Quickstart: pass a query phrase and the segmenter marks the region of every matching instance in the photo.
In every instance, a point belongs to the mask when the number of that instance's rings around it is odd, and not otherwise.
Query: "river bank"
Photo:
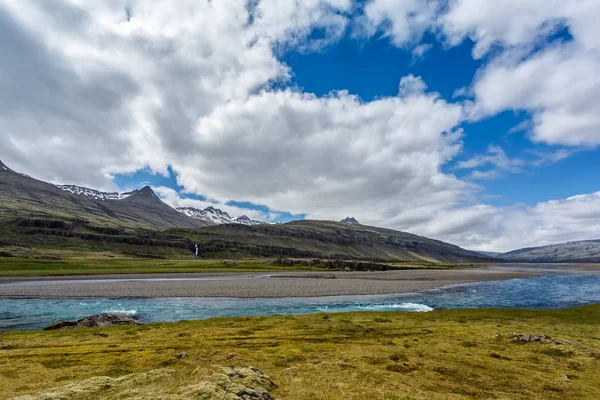
[[[49,398],[51,394],[62,393],[64,398],[89,400],[133,396],[140,398],[198,398],[199,394],[191,390],[225,390],[217,384],[224,380],[220,373],[222,366],[252,366],[259,369],[277,385],[270,391],[274,399],[356,400],[361,399],[403,400],[490,399],[600,399],[600,381],[596,378],[600,365],[600,305],[565,310],[515,310],[503,309],[437,310],[427,313],[330,313],[260,317],[222,318],[199,321],[57,331],[6,332],[0,336],[0,399],[37,393],[50,388],[62,388],[47,395],[35,395],[27,399]],[[512,332],[524,335],[546,335],[552,338],[534,342],[515,341]]]
[[[237,272],[227,273],[100,275],[60,277],[0,277],[0,296],[71,297],[224,297],[251,298],[310,297],[324,296],[369,295],[418,292],[454,284],[485,281],[502,280],[540,276],[544,271],[530,270],[516,267],[510,270],[492,267],[488,268],[448,270],[406,270],[375,272],[335,272],[301,271],[282,273],[253,273]]]

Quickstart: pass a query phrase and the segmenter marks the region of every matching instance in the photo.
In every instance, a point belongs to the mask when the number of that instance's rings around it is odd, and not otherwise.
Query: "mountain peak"
[[[3,172],[12,172],[12,170],[10,170],[0,159],[0,173]]]
[[[353,217],[348,217],[344,219],[339,222],[344,223],[355,225],[360,225],[360,223]]]
[[[160,206],[165,206],[171,208],[167,204],[162,201],[149,186],[145,186],[141,189],[133,191],[128,197],[127,196],[124,200],[136,203],[142,203],[147,205]]]
[[[141,189],[139,191],[140,194],[147,195],[156,196],[154,192],[151,188],[151,187],[146,185]]]

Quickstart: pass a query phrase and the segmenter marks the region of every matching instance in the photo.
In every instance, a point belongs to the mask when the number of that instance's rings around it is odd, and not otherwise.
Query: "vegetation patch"
[[[237,399],[260,399],[266,392],[272,399],[319,400],[399,399],[414,398],[422,400],[473,399],[596,400],[600,398],[600,360],[593,355],[600,353],[600,305],[568,310],[438,310],[425,314],[400,312],[376,313],[365,312],[212,319],[202,321],[50,331],[5,332],[0,337],[0,398],[28,395],[25,399],[98,399],[102,398]],[[560,338],[561,345],[546,341],[516,346],[510,339],[510,332],[529,332]],[[231,365],[254,366],[264,374],[241,369],[222,369]],[[498,324],[502,325],[501,339],[493,339]],[[252,331],[251,335],[240,335],[239,331]],[[390,322],[374,322],[378,317]]]

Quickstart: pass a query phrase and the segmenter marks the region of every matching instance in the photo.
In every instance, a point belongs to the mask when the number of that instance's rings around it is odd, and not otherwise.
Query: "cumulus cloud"
[[[473,111],[478,118],[507,110],[517,110],[522,109],[531,111],[533,116],[530,136],[532,140],[554,145],[585,146],[600,146],[600,78],[597,72],[600,68],[600,50],[585,51],[576,42],[551,47],[539,52],[524,60],[513,57],[509,54],[494,60],[485,69],[481,71],[474,84],[475,104]]]
[[[519,248],[544,245],[571,241],[597,239],[600,228],[600,192],[590,194],[578,195],[564,199],[541,202],[533,206],[516,206],[509,208],[490,208],[488,213],[480,212],[470,225],[466,226],[462,234],[465,239],[471,239],[471,247],[479,250],[492,251],[507,251]]]
[[[391,40],[396,46],[401,47],[417,44],[422,38],[425,33],[435,27],[438,15],[441,5],[440,1],[424,0],[405,0],[400,2],[393,0],[374,0],[367,3],[364,9],[364,15],[361,19],[361,25],[362,29],[368,36],[372,36],[380,32]]]
[[[513,0],[485,4],[476,0],[460,0],[452,3],[447,13],[441,17],[442,29],[453,45],[469,36],[476,44],[473,51],[475,57],[482,57],[495,45],[505,49],[480,71],[472,88],[475,98],[474,115],[479,118],[495,114],[505,110],[528,110],[532,115],[531,139],[536,142],[559,145],[576,146],[600,146],[600,118],[597,111],[600,106],[600,79],[596,71],[600,70],[600,45],[597,39],[600,34],[600,27],[592,16],[600,14],[600,2],[592,0],[571,1]],[[541,50],[536,50],[551,34],[566,27],[572,36],[572,40],[556,41],[550,46],[542,46]]]
[[[245,0],[156,2],[129,0],[86,2],[75,0],[44,2],[27,2],[8,0],[0,6],[1,51],[0,82],[2,86],[0,123],[3,130],[0,143],[5,161],[24,171],[52,181],[64,180],[99,187],[111,186],[110,173],[130,172],[148,165],[153,171],[165,173],[169,160],[185,152],[198,119],[211,113],[215,107],[229,101],[243,99],[270,83],[289,79],[289,69],[276,58],[274,47],[295,44],[313,29],[325,29],[327,40],[333,40],[345,26],[345,18],[341,14],[350,5],[345,0],[278,1],[276,6],[265,0],[250,11]],[[36,165],[32,165],[31,154],[37,154]]]
[[[600,68],[600,28],[596,16],[600,15],[600,2],[593,0],[510,0],[491,2],[476,0],[454,0],[443,6],[443,1],[409,1],[400,3],[384,0],[372,0],[365,8],[367,31],[382,31],[397,47],[404,47],[419,40],[425,32],[434,33],[449,46],[457,45],[467,38],[474,42],[473,58],[484,58],[494,48],[498,49],[495,56],[479,71],[471,89],[475,102],[471,110],[471,119],[481,119],[508,110],[526,110],[532,114],[531,139],[535,142],[557,145],[593,147],[600,145],[600,118],[597,111],[600,107],[600,78],[597,73]],[[556,41],[550,46],[545,45],[550,36],[565,29],[571,34],[571,40]]]
[[[360,7],[349,0],[224,0],[220,1],[58,0],[39,2],[4,0],[0,6],[0,114],[0,158],[15,169],[45,180],[113,189],[112,175],[146,168],[167,175],[169,165],[186,191],[214,199],[214,203],[185,199],[169,188],[156,189],[171,205],[217,206],[233,214],[247,213],[253,219],[273,218],[226,205],[230,200],[247,201],[314,218],[333,219],[354,216],[364,223],[407,230],[477,249],[507,249],[529,238],[546,241],[592,234],[577,213],[597,204],[597,194],[527,207],[498,208],[478,203],[478,188],[442,168],[461,151],[464,117],[481,118],[506,110],[528,110],[534,117],[530,135],[535,142],[584,146],[599,145],[598,92],[597,2],[583,0],[573,7],[573,2],[506,1],[483,7],[478,1],[456,0],[443,7],[441,2],[372,0]],[[466,110],[462,103],[446,101],[427,89],[426,83],[417,76],[399,77],[398,95],[366,102],[345,90],[320,96],[285,87],[293,71],[278,58],[285,50],[318,51],[340,39],[352,27],[360,26],[369,37],[380,34],[421,57],[428,48],[419,42],[429,32],[450,46],[468,37],[476,42],[474,56],[483,58],[496,45],[503,49],[479,73],[471,89],[474,104]],[[469,167],[516,165],[497,151],[472,160]],[[574,40],[535,50],[541,40],[562,27],[568,27]],[[552,223],[548,213],[558,213],[560,223]]]
[[[236,198],[294,213],[307,213],[312,218],[340,219],[347,215],[361,214],[364,222],[378,223],[389,218],[403,218],[405,202],[419,200],[422,204],[453,203],[460,200],[468,185],[440,171],[440,167],[460,150],[462,132],[456,128],[461,119],[461,107],[442,100],[436,94],[411,91],[400,97],[385,98],[366,103],[346,92],[336,92],[324,97],[288,90],[278,91],[264,91],[244,101],[231,102],[217,109],[210,115],[199,120],[194,145],[198,151],[176,161],[174,167],[178,172],[178,182],[188,189],[222,201]],[[413,83],[422,81],[413,77]]]

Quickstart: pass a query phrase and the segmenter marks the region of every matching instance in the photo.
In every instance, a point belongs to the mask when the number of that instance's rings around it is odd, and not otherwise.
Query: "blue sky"
[[[315,0],[307,1],[285,0],[174,0],[99,0],[92,2],[57,0],[48,8],[41,2],[7,1],[0,6],[0,127],[0,160],[14,169],[46,181],[109,190],[129,190],[149,184],[171,206],[219,207],[233,216],[247,214],[250,218],[282,222],[303,218],[337,220],[351,216],[365,224],[412,232],[477,250],[506,251],[519,247],[597,238],[600,227],[600,188],[596,180],[600,167],[600,25],[593,16],[600,15],[598,0],[506,0],[482,5],[481,0]]]
[[[323,97],[332,91],[345,90],[357,95],[366,102],[382,97],[395,96],[398,91],[398,83],[401,77],[411,74],[422,77],[428,87],[428,91],[434,91],[449,102],[454,101],[456,91],[471,84],[477,72],[487,61],[488,57],[478,60],[472,59],[473,41],[466,39],[458,46],[447,48],[430,37],[423,40],[432,47],[421,57],[414,57],[410,48],[396,48],[387,38],[379,36],[360,40],[346,36],[339,41],[316,52],[307,52],[291,49],[279,55],[281,60],[292,69],[292,79],[285,86],[295,86],[304,91]],[[580,148],[563,160],[538,166],[532,165],[524,166],[517,172],[504,171],[492,178],[477,179],[470,176],[470,170],[453,169],[459,162],[487,152],[489,145],[501,146],[509,157],[535,159],[535,152],[552,153],[561,147],[533,143],[524,131],[514,132],[510,131],[531,117],[527,112],[517,110],[504,112],[479,121],[461,124],[465,133],[463,139],[464,144],[461,154],[444,166],[444,170],[460,178],[472,181],[480,187],[480,194],[487,204],[502,206],[521,203],[533,206],[537,203],[559,198],[565,198],[577,193],[589,193],[599,190],[596,175],[600,168],[600,150],[592,148]],[[129,174],[116,174],[114,180],[123,191],[145,185],[169,187],[181,192],[185,198],[207,201],[206,197],[185,192],[183,187],[177,183],[176,174],[169,168],[169,176],[153,173],[148,169]],[[270,211],[269,207],[241,200],[225,203],[243,209],[259,211],[266,214]],[[279,210],[275,221],[284,222],[306,218],[304,213],[294,214]],[[567,30],[548,38],[548,43],[557,40],[571,40]]]

